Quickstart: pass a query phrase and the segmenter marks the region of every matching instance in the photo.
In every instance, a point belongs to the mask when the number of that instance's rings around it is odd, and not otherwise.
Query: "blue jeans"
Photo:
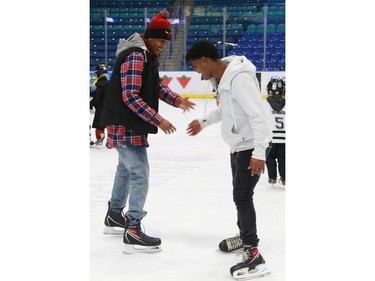
[[[149,166],[146,148],[146,146],[136,146],[122,142],[115,147],[119,155],[119,160],[116,172],[110,201],[112,210],[118,214],[126,205],[127,200],[128,198],[128,211],[124,214],[128,217],[130,226],[136,225],[138,223],[146,216],[147,212],[143,210],[148,192],[149,184]]]

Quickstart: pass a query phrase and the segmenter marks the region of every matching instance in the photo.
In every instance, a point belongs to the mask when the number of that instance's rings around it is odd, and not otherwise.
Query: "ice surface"
[[[199,135],[192,137],[187,136],[185,131],[187,126],[193,119],[202,117],[204,113],[216,108],[216,102],[212,100],[193,100],[197,105],[195,111],[185,112],[161,102],[159,113],[174,124],[177,130],[173,135],[167,135],[160,131],[157,135],[150,135],[148,153],[150,168],[150,188],[145,208],[148,214],[142,221],[146,234],[162,238],[162,252],[154,254],[140,254],[126,255],[122,253],[123,245],[121,236],[109,236],[103,234],[104,220],[111,191],[117,162],[117,151],[104,148],[90,150],[90,281],[97,281],[176,281],[208,281],[235,280],[230,276],[229,269],[242,258],[238,253],[221,253],[218,249],[218,244],[222,239],[235,235],[238,231],[236,225],[236,210],[232,198],[231,175],[229,157],[229,147],[221,138],[220,125],[216,124],[206,128]],[[265,281],[285,281],[285,190],[281,188],[272,188],[267,182],[267,175],[263,174],[256,188],[254,198],[257,215],[258,233],[260,240],[259,249],[266,261],[267,266],[271,271],[271,275],[258,279]]]

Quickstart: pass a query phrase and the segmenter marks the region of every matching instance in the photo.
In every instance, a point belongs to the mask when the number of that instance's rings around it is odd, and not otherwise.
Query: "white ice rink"
[[[210,281],[233,280],[229,272],[230,267],[242,259],[238,253],[220,253],[217,246],[222,239],[237,234],[236,211],[232,198],[231,173],[229,159],[229,146],[221,139],[219,123],[203,130],[198,136],[190,137],[186,135],[185,130],[189,122],[216,107],[215,100],[194,100],[197,106],[195,110],[187,113],[161,102],[159,112],[176,126],[177,130],[173,135],[167,135],[162,132],[149,136],[148,154],[150,166],[150,188],[145,208],[148,214],[143,220],[146,234],[162,238],[162,252],[154,254],[140,254],[126,255],[122,253],[122,237],[107,236],[103,234],[104,220],[111,191],[117,162],[117,150],[101,149],[90,149],[90,281],[167,281],[171,280],[188,281]],[[272,188],[268,185],[265,173],[257,185],[254,198],[257,213],[258,233],[260,240],[259,248],[271,272],[269,276],[260,278],[265,281],[285,281],[285,225],[284,214],[285,190],[278,188]]]
[[[228,269],[239,260],[240,255],[219,253],[216,246],[223,238],[236,234],[235,209],[231,194],[231,182],[228,146],[220,139],[219,125],[209,127],[193,138],[185,135],[185,127],[192,119],[204,115],[204,100],[198,101],[196,110],[187,114],[161,103],[161,113],[179,129],[175,134],[150,136],[149,158],[151,171],[150,191],[146,205],[148,214],[144,220],[145,232],[162,238],[163,251],[153,255],[123,255],[121,237],[108,237],[101,233],[117,160],[116,150],[89,150],[87,142],[89,31],[87,20],[89,13],[89,1],[67,1],[47,6],[41,1],[23,1],[21,10],[19,1],[7,1],[7,12],[2,15],[5,38],[12,43],[20,33],[24,42],[39,42],[27,45],[27,58],[20,74],[19,52],[26,45],[2,44],[3,78],[1,119],[4,123],[0,152],[2,163],[1,184],[0,280],[87,281],[89,272],[91,281],[179,281],[232,280]],[[375,281],[374,259],[375,247],[374,161],[375,151],[372,147],[374,126],[374,93],[371,86],[374,76],[373,9],[343,1],[315,1],[308,5],[303,1],[288,1],[287,34],[288,125],[287,162],[288,183],[285,191],[268,187],[264,174],[255,191],[255,202],[258,218],[259,248],[272,274],[258,281]],[[43,17],[35,16],[34,10],[44,10]],[[54,29],[46,36],[46,23]],[[214,101],[210,101],[208,108],[215,107]]]

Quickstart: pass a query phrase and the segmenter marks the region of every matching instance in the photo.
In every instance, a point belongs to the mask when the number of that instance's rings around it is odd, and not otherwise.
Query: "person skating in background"
[[[277,180],[277,170],[280,176],[279,181],[281,185],[285,186],[285,81],[280,78],[276,77],[271,79],[267,85],[267,95],[268,93],[267,101],[270,106],[270,110],[274,117],[274,121],[272,147],[266,161],[268,176],[268,182],[272,185],[276,184]]]
[[[270,272],[265,266],[265,262],[258,250],[259,239],[257,233],[256,215],[253,200],[254,189],[261,175],[265,170],[266,156],[272,141],[271,113],[267,109],[266,105],[262,98],[255,72],[255,66],[244,56],[231,56],[220,59],[217,48],[211,42],[203,40],[196,43],[191,47],[186,56],[186,61],[194,67],[195,71],[201,74],[204,80],[210,80],[220,97],[220,104],[218,108],[199,120],[193,120],[188,126],[187,131],[188,135],[193,136],[209,125],[220,122],[223,140],[230,145],[230,158],[232,174],[233,192],[233,199],[237,209],[237,223],[240,234],[237,238],[238,245],[229,245],[226,240],[219,244],[220,250],[229,252],[235,248],[243,248],[243,261],[231,267],[230,272],[234,278],[247,276],[252,278],[266,275]]]
[[[91,132],[92,127],[91,125],[93,121],[93,117],[91,116],[94,116],[95,112],[96,111],[92,108],[90,108],[89,113],[89,136],[90,146],[91,148],[94,144],[94,140],[93,142]],[[90,96],[89,94],[90,102],[93,98],[93,95],[92,97],[93,91],[92,92],[90,88]]]
[[[107,89],[109,85],[109,79],[108,72],[107,68],[105,64],[100,64],[96,66],[94,71],[96,75],[97,79],[94,85],[95,90],[90,92],[90,97],[92,97],[90,104],[90,110],[95,109],[94,117],[92,125],[92,128],[95,128],[95,134],[96,140],[93,145],[98,148],[102,147],[103,140],[105,139],[105,126],[102,125],[100,121]],[[91,140],[90,143],[91,145]]]
[[[167,86],[163,84],[159,76],[158,65],[158,57],[167,46],[171,38],[171,25],[168,20],[169,14],[165,9],[152,18],[143,34],[135,33],[126,40],[120,39],[116,53],[116,62],[112,74],[102,116],[102,124],[107,126],[107,139],[106,146],[117,150],[119,157],[111,197],[108,203],[108,209],[105,219],[105,234],[123,234],[124,253],[143,252],[157,252],[161,250],[161,239],[146,235],[141,229],[141,222],[147,213],[144,208],[149,186],[149,166],[147,154],[148,140],[148,134],[156,134],[159,128],[167,134],[173,133],[176,129],[172,124],[158,113],[159,99],[174,107],[180,108],[185,111],[193,108],[195,104],[181,97]],[[128,209],[124,214],[123,211],[127,204]]]

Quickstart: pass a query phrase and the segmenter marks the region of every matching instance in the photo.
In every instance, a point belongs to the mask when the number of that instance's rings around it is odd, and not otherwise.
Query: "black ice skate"
[[[110,201],[108,201],[108,209],[107,214],[106,214],[104,223],[106,227],[105,228],[103,232],[104,234],[115,235],[123,235],[125,229],[127,225],[127,218],[123,216],[122,210],[120,213],[115,213],[111,208]]]
[[[272,178],[269,178],[268,181],[271,185],[277,184],[275,183],[277,182],[276,179]]]
[[[279,181],[279,183],[283,186],[285,186],[285,179],[284,178],[280,178]]]
[[[103,143],[104,137],[105,139],[105,134],[103,133],[101,133],[99,138],[95,141],[94,146],[97,148],[101,148]]]
[[[228,238],[221,241],[219,245],[219,249],[224,252],[229,252],[237,250],[243,247],[243,243],[238,233],[235,237]]]
[[[125,244],[123,253],[127,254],[138,253],[155,253],[161,251],[161,239],[148,236],[143,232],[140,227],[140,222],[135,226],[128,226],[124,233],[123,240],[124,244]]]
[[[243,260],[239,263],[232,267],[231,266],[230,272],[233,277],[237,280],[246,280],[265,276],[270,274],[270,271],[266,268],[264,259],[263,258],[256,247],[250,247],[244,246],[243,256]]]

